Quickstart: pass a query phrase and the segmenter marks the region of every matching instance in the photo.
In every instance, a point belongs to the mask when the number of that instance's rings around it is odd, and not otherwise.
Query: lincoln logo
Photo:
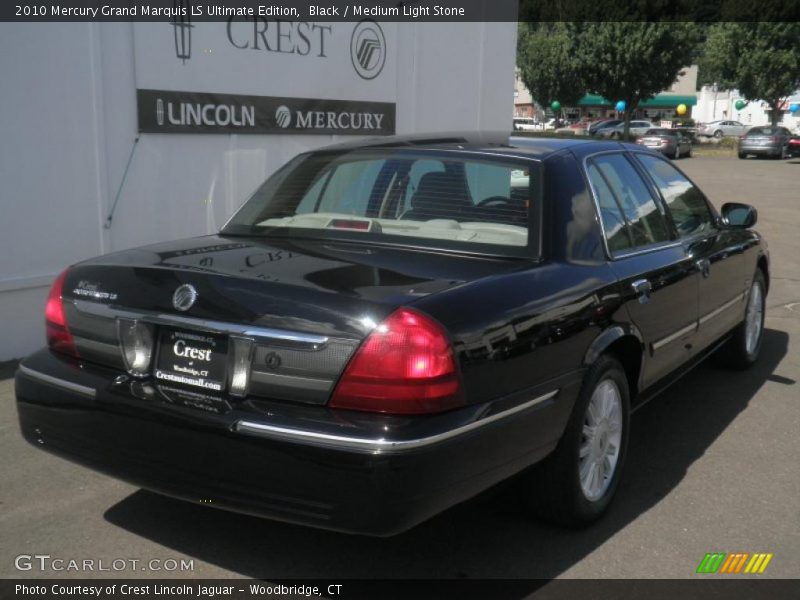
[[[386,59],[386,44],[384,35],[379,25],[371,20],[365,20],[358,23],[354,29],[351,38],[350,48],[352,64],[360,77],[369,80],[378,76],[382,70]]]
[[[158,98],[156,102],[156,116],[157,122],[159,126],[163,126],[164,122],[164,103],[162,99]]]
[[[173,305],[176,310],[182,311],[186,311],[190,309],[196,301],[198,294],[195,288],[189,284],[183,284],[176,289],[173,296]]]
[[[280,128],[284,128],[288,127],[291,123],[291,112],[289,108],[283,105],[277,108],[275,115],[276,122]]]
[[[191,59],[191,29],[193,26],[190,21],[189,13],[187,9],[185,0],[175,0],[174,5],[174,12],[175,16],[172,21],[172,25],[174,30],[174,35],[176,55],[185,64],[186,60]]]

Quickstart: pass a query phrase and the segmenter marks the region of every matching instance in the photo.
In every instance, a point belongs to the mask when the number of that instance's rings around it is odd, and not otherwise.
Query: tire
[[[693,157],[692,156],[692,147],[690,146],[687,153],[686,157],[689,158]]]
[[[765,313],[766,287],[764,275],[761,269],[757,269],[747,299],[743,320],[734,330],[732,336],[725,346],[725,362],[732,368],[739,370],[747,369],[757,361],[762,344]]]
[[[747,158],[747,156],[745,153],[739,152],[738,153],[738,158],[743,160]]]
[[[674,153],[672,157],[673,159],[674,160],[678,160],[680,157],[680,147],[678,146],[677,145]]]
[[[610,504],[619,483],[625,460],[629,435],[630,403],[628,383],[622,365],[612,356],[602,355],[588,370],[566,429],[555,450],[529,472],[523,483],[523,501],[535,515],[547,521],[574,528],[586,526],[602,516]],[[611,418],[603,421],[603,398],[610,399],[616,389],[617,396],[616,410],[609,411]],[[585,434],[593,417],[598,424],[594,426],[595,438],[589,442]],[[610,469],[610,477],[597,471],[597,468]],[[617,443],[616,457],[611,456],[615,439]],[[603,457],[593,462],[592,456]],[[590,404],[594,409],[589,412]],[[582,468],[585,476],[581,477]]]
[[[723,132],[720,130],[716,130],[713,135],[714,138],[719,139],[723,137]]]

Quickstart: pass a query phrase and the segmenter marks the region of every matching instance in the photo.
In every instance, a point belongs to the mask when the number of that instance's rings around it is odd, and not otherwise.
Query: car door
[[[735,232],[720,226],[716,214],[699,188],[671,163],[656,156],[637,153],[636,158],[642,165],[658,190],[667,208],[669,216],[680,238],[686,252],[691,258],[699,274],[699,291],[698,332],[694,344],[693,353],[699,352],[713,343],[737,324],[742,318],[747,288],[752,273],[746,273],[744,253],[746,247],[743,242],[737,241]]]
[[[731,128],[730,135],[734,135],[739,136],[743,135],[747,130],[747,126],[740,122],[732,121],[731,124]]]
[[[668,224],[664,210],[651,185],[647,184],[626,152],[605,152],[586,159],[587,175],[597,202],[612,268],[619,281],[624,304],[631,319],[641,334],[647,350],[643,359],[641,385],[646,388],[689,359],[698,316],[698,292],[697,271],[692,261]]]

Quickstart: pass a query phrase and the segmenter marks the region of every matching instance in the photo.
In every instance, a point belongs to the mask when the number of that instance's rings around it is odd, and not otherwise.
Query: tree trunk
[[[624,121],[623,138],[626,141],[630,141],[630,124],[631,110],[630,106],[626,102],[625,112],[624,110],[623,117]]]
[[[777,126],[781,115],[780,112],[780,106],[782,103],[781,99],[779,99],[770,101],[771,115],[771,126]]]

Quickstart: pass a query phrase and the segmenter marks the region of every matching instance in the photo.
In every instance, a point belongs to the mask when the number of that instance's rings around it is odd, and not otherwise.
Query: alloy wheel
[[[756,281],[753,283],[746,311],[745,324],[745,346],[748,354],[753,354],[757,348],[759,343],[763,327],[763,317],[764,307],[763,294],[760,283]]]
[[[612,481],[618,462],[622,437],[622,402],[620,392],[615,382],[610,379],[604,379],[596,387],[590,399],[584,419],[579,454],[579,474],[582,492],[589,501],[596,501],[602,498]]]

